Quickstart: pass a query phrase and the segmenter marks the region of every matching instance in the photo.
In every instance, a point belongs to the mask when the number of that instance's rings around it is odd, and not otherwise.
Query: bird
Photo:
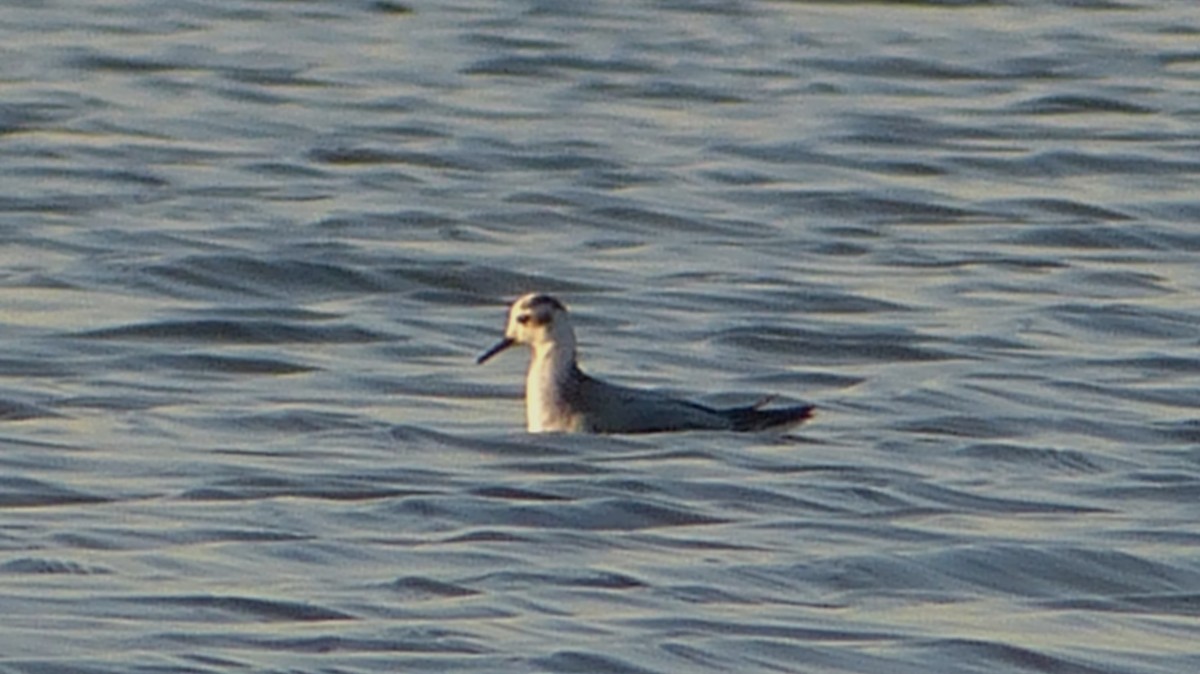
[[[566,306],[556,298],[543,293],[529,293],[514,301],[509,310],[504,338],[477,358],[477,364],[482,364],[514,345],[527,345],[531,352],[525,395],[527,430],[531,433],[564,433],[625,434],[702,430],[751,432],[787,428],[802,423],[813,415],[816,406],[804,405],[764,409],[772,397],[765,398],[752,405],[728,408],[714,408],[655,392],[611,384],[585,374],[578,366],[576,335]]]

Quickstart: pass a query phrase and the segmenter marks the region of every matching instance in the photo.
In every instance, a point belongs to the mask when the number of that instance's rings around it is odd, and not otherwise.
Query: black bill
[[[505,338],[505,339],[496,344],[477,358],[477,364],[482,364],[497,354],[512,346],[515,343],[513,339],[509,338]]]

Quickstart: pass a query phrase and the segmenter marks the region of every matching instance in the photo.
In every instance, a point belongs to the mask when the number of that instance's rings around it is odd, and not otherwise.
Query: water
[[[9,2],[0,12],[0,339],[0,672],[241,672],[246,671],[1171,673],[1200,670],[1200,375],[1199,148],[1200,18],[1191,2],[630,3],[108,2]],[[821,407],[813,423],[783,437],[701,433],[620,438],[525,436],[519,398],[524,358],[512,353],[478,368],[472,358],[497,339],[509,300],[533,289],[557,293],[576,313],[585,369],[624,384],[663,388],[715,404],[747,403],[768,392]]]

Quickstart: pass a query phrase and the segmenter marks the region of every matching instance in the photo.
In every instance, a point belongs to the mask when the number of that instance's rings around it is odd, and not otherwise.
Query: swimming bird
[[[510,306],[504,339],[478,357],[477,363],[481,364],[510,347],[520,344],[529,345],[532,354],[526,382],[526,411],[528,432],[613,433],[644,433],[697,430],[758,431],[795,425],[811,417],[815,407],[808,405],[763,410],[770,397],[750,406],[717,409],[650,391],[634,389],[603,382],[582,372],[578,366],[575,335],[567,309],[559,300],[546,294],[530,293],[519,298]]]

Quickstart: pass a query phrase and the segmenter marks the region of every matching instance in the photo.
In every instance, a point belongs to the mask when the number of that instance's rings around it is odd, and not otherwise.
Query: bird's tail
[[[786,407],[774,409],[761,409],[775,397],[769,396],[749,406],[726,409],[721,411],[731,422],[735,431],[760,431],[770,429],[787,427],[800,424],[814,415],[815,405],[806,405]]]

